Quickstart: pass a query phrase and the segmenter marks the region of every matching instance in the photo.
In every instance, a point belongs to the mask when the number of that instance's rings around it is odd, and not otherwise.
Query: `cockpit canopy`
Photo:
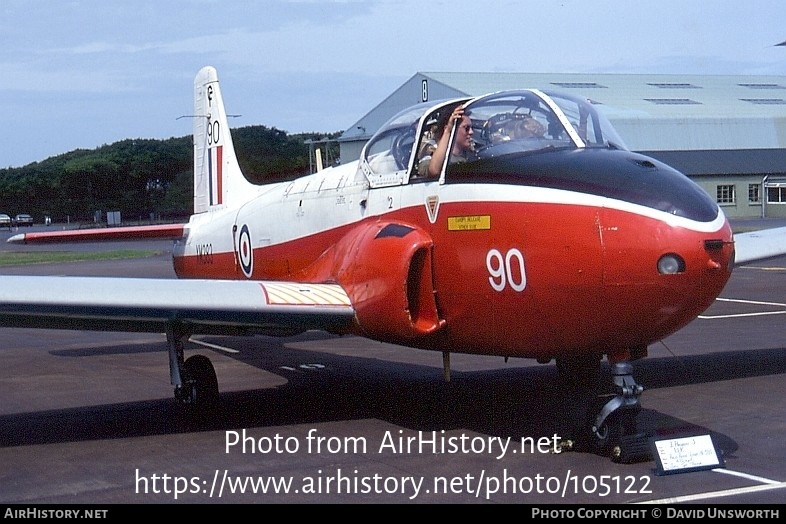
[[[499,92],[475,98],[457,99],[413,106],[399,113],[382,126],[366,145],[361,155],[361,168],[373,186],[401,184],[423,178],[423,170],[417,167],[428,161],[441,133],[440,126],[450,112],[458,105],[463,104],[472,124],[473,160],[520,153],[532,153],[557,149],[598,148],[626,149],[621,139],[606,118],[598,112],[589,100],[574,96],[531,89]]]

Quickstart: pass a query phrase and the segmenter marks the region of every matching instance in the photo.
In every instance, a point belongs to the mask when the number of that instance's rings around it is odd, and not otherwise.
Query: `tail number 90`
[[[493,249],[488,252],[486,258],[486,263],[487,269],[490,275],[489,282],[493,289],[499,292],[503,291],[508,285],[516,292],[520,292],[524,290],[526,286],[526,276],[524,258],[521,252],[517,248],[512,248],[503,256],[499,250]]]

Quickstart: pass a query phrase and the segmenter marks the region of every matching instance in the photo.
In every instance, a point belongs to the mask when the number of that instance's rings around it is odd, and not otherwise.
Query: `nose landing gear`
[[[639,398],[644,390],[643,386],[636,383],[632,375],[632,365],[627,362],[620,362],[612,365],[612,380],[615,391],[601,407],[590,426],[590,444],[598,454],[608,455],[613,461],[627,463],[648,460],[650,456],[647,436],[644,432],[638,431],[637,418],[641,408]]]
[[[611,367],[613,392],[601,395],[598,394],[599,358],[590,358],[573,361],[558,361],[557,365],[561,375],[568,381],[568,402],[574,404],[572,418],[579,424],[570,431],[571,436],[563,440],[562,449],[566,451],[574,450],[590,452],[609,457],[615,462],[626,463],[640,462],[651,459],[648,435],[639,429],[637,420],[641,407],[639,399],[645,388],[636,383],[632,375],[633,367],[629,362],[614,363]]]

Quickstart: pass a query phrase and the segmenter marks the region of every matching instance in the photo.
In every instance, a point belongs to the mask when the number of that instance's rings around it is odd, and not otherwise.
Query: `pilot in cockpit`
[[[427,136],[421,144],[421,156],[419,156],[418,172],[419,176],[439,177],[448,147],[452,126],[457,125],[455,136],[448,163],[464,162],[474,157],[474,148],[472,123],[469,117],[469,112],[460,106],[456,106],[452,111],[445,111],[444,116],[440,117],[436,125],[435,136],[436,144],[431,152],[423,151],[424,146],[428,147]]]

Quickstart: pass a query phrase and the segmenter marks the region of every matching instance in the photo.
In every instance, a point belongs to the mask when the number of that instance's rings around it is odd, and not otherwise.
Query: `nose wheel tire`
[[[615,462],[633,462],[648,458],[649,451],[647,446],[648,440],[646,435],[638,431],[637,424],[637,417],[640,411],[639,406],[626,406],[619,409],[606,418],[600,426],[592,426],[588,435],[593,451],[598,454],[609,457]]]

